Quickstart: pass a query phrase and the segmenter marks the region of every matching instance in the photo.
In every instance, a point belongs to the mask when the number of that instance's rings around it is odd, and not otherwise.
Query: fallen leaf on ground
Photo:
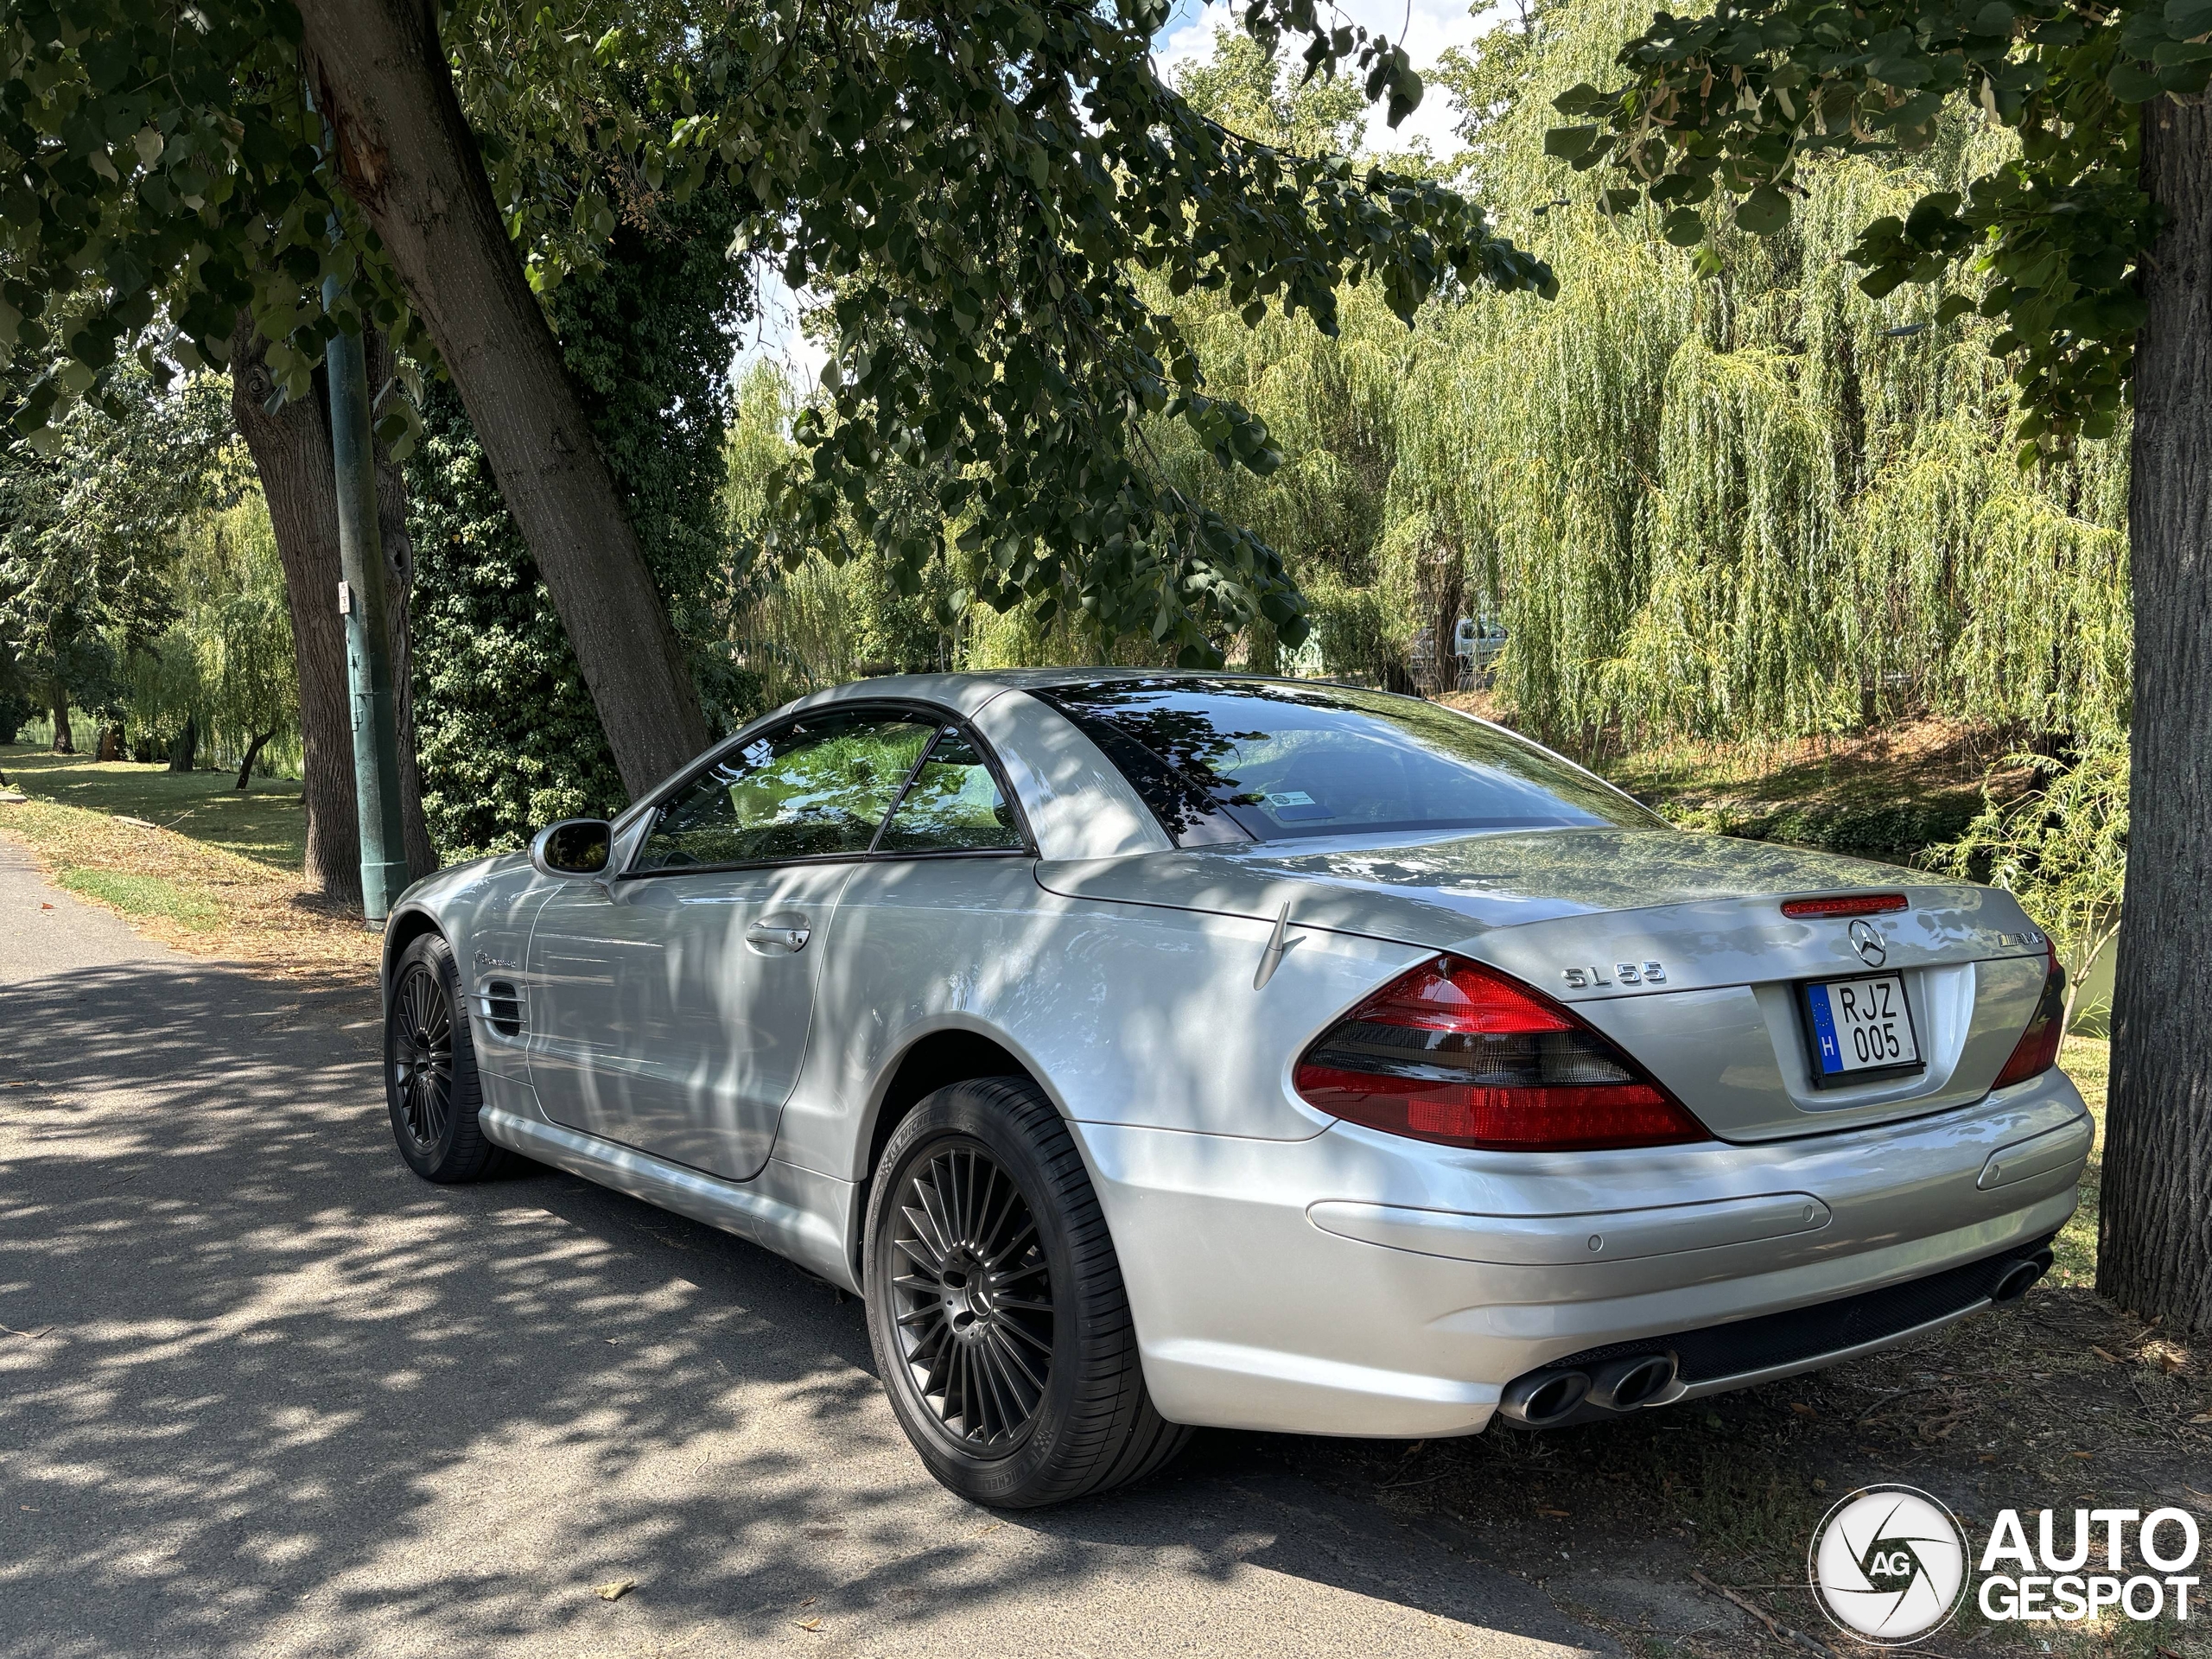
[[[636,1580],[622,1578],[597,1586],[596,1593],[600,1599],[611,1602],[618,1599],[635,1586]]]
[[[2090,1459],[2094,1454],[2088,1451],[2075,1451],[2069,1453],[2070,1456],[2075,1459],[2085,1460]]]
[[[1536,1511],[1539,1515],[1556,1518],[1568,1518],[1571,1513],[1563,1510],[1540,1508]]]
[[[819,1631],[823,1628],[823,1619],[818,1616],[808,1619],[794,1621],[795,1627],[810,1632]]]
[[[2196,1414],[2187,1421],[2191,1424],[2196,1425],[2212,1424],[2212,1412]]]
[[[1818,1414],[1814,1407],[1808,1403],[1798,1402],[1791,1402],[1789,1408],[1792,1412],[1803,1417],[1811,1418],[1816,1417]]]

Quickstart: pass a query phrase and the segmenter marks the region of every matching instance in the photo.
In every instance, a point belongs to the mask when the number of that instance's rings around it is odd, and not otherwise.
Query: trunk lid
[[[1908,869],[1766,844],[1656,830],[1572,830],[1452,836],[1417,841],[1252,843],[1038,866],[1039,884],[1070,897],[1275,919],[1288,907],[1288,932],[1315,927],[1434,947],[1491,964],[1566,1004],[1648,1068],[1724,1140],[1761,1141],[1944,1110],[1984,1095],[2032,1015],[2046,976],[2043,940],[2009,894]],[[1812,1057],[1802,985],[1881,972],[1899,975],[1925,1068],[1919,1071],[1821,1086]],[[1870,961],[1855,948],[1850,919],[1785,918],[1783,898],[1861,892],[1904,893],[1906,910],[1864,918],[1879,943]]]

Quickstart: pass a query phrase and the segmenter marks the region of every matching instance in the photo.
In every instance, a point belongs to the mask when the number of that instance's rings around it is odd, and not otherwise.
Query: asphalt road
[[[373,997],[293,988],[168,951],[40,881],[18,849],[0,840],[0,1654],[1154,1654],[1477,1655],[1531,1659],[1617,1650],[1522,1581],[1280,1470],[1254,1437],[1205,1436],[1169,1474],[1133,1494],[1039,1514],[998,1515],[954,1499],[920,1472],[880,1395],[857,1304],[757,1248],[541,1167],[480,1186],[441,1190],[413,1179],[393,1152],[375,1071]],[[595,1586],[635,1580],[613,1602]]]

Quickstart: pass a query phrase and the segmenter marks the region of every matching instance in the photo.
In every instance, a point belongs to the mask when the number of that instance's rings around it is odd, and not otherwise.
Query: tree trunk
[[[2202,97],[2178,103],[2163,97],[2143,110],[2142,175],[2146,190],[2169,216],[2141,277],[2147,313],[2137,348],[2130,508],[2135,639],[2126,908],[2117,964],[2110,1106],[2103,1165],[2098,1290],[2145,1319],[2164,1316],[2170,1328],[2212,1332],[2212,997],[2202,976],[2212,949],[2212,106]]]
[[[52,752],[57,754],[75,754],[75,750],[70,721],[68,692],[65,684],[57,678],[51,684],[49,702],[53,721]]]
[[[340,578],[334,460],[325,401],[314,397],[288,402],[273,416],[264,406],[276,388],[264,365],[262,341],[243,313],[232,340],[232,407],[236,422],[254,458],[285,578],[298,679],[303,802],[306,813],[306,883],[331,901],[357,908],[361,902],[359,842],[353,788],[350,708],[343,629],[336,602]]]
[[[251,769],[263,748],[276,734],[276,729],[254,736],[240,763],[235,787],[241,791],[246,790],[250,784]]]
[[[408,493],[404,473],[381,442],[375,444],[379,540],[385,567],[387,629],[393,675],[400,796],[405,856],[411,878],[419,880],[439,868],[423,813],[411,684],[411,605],[415,563],[408,520]],[[365,337],[365,372],[372,398],[391,375],[392,354],[382,334],[372,329]]]
[[[298,0],[319,104],[334,126],[345,184],[368,217],[440,351],[512,512],[557,607],[626,788],[637,793],[686,761],[707,742],[705,721],[677,639],[560,356],[559,347],[505,232],[476,143],[460,107],[428,0]]]
[[[186,722],[173,743],[168,769],[172,772],[189,772],[194,770],[199,741],[199,731],[194,719],[188,715]]]
[[[340,570],[338,553],[334,463],[324,395],[288,404],[273,416],[263,407],[275,389],[263,363],[263,342],[243,316],[231,344],[234,416],[255,459],[285,575],[299,681],[303,790],[307,817],[307,882],[329,899],[353,906],[361,903],[350,702],[342,620],[335,607]],[[397,702],[402,813],[410,870],[417,878],[437,868],[422,811],[408,671],[410,655],[407,593],[414,564],[406,531],[404,478],[379,455],[379,524],[391,591],[387,612]],[[367,353],[373,391],[389,369],[389,353],[372,332]]]

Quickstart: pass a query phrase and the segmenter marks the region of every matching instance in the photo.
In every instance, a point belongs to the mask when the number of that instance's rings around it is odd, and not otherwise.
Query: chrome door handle
[[[775,925],[756,921],[747,927],[744,937],[749,945],[764,950],[776,949],[795,953],[804,948],[810,938],[810,930],[804,925]]]

